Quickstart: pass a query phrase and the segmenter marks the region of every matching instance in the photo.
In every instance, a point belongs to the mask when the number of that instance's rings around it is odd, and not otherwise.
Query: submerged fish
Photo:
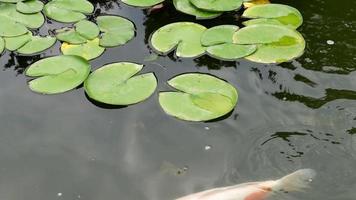
[[[307,188],[317,173],[311,169],[302,169],[281,178],[277,180],[273,180],[261,182],[256,182],[246,183],[228,187],[216,188],[182,197],[175,200],[263,200],[277,192],[283,192],[300,191]]]

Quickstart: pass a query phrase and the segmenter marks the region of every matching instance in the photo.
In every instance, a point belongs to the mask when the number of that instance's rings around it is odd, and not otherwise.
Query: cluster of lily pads
[[[195,57],[200,56],[206,53],[215,58],[222,60],[235,60],[243,58],[256,62],[265,63],[279,63],[291,60],[303,54],[305,47],[305,41],[302,35],[296,29],[302,24],[303,20],[302,16],[298,10],[290,6],[278,4],[267,4],[263,5],[257,5],[245,10],[242,17],[251,19],[244,22],[245,27],[241,28],[235,25],[222,25],[213,27],[208,29],[200,24],[189,22],[180,22],[169,24],[157,30],[151,37],[151,45],[158,53],[165,54],[169,53],[176,48],[175,54],[179,57]]]
[[[39,53],[53,46],[57,40],[62,41],[61,50],[64,55],[77,55],[89,60],[93,59],[101,55],[105,49],[125,44],[134,37],[135,31],[135,26],[131,21],[119,16],[100,16],[96,18],[96,23],[87,20],[87,15],[94,11],[94,7],[88,0],[53,0],[44,5],[43,1],[35,0],[0,0],[0,54],[6,49],[24,55],[30,55]],[[40,28],[44,24],[45,18],[42,12],[49,18],[58,22],[75,24],[55,31],[55,36],[45,36],[33,35],[32,30]]]

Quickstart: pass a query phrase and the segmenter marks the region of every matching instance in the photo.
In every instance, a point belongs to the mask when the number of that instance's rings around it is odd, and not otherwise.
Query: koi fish
[[[301,191],[304,189],[308,188],[313,179],[316,175],[315,171],[311,169],[302,169],[281,178],[277,180],[272,180],[268,181],[258,182],[245,183],[233,186],[212,189],[190,195],[176,199],[177,200],[264,200],[268,197],[278,192],[284,192]]]

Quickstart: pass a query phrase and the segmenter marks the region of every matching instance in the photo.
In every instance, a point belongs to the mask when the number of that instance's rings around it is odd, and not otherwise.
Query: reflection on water
[[[181,73],[192,72],[210,73],[228,81],[239,89],[239,100],[237,108],[222,119],[207,123],[193,123],[177,120],[165,114],[157,103],[157,92],[145,102],[127,107],[109,107],[87,99],[82,88],[60,95],[43,96],[31,92],[26,84],[27,78],[22,74],[27,66],[43,57],[59,55],[59,43],[53,48],[37,56],[20,56],[6,51],[0,58],[0,65],[3,69],[0,74],[0,199],[22,200],[55,199],[78,199],[95,200],[100,199],[167,200],[209,188],[236,184],[251,181],[266,180],[280,177],[300,168],[314,168],[319,174],[312,186],[306,193],[286,194],[282,200],[354,200],[356,193],[355,171],[356,165],[356,113],[355,38],[355,1],[302,0],[298,1],[277,1],[294,6],[302,11],[305,21],[301,30],[308,44],[305,54],[297,60],[277,65],[265,65],[242,60],[235,62],[223,62],[207,56],[191,59],[176,58],[172,52],[166,56],[157,56],[149,46],[148,40],[153,31],[166,24],[178,21],[196,21],[193,17],[177,13],[169,2],[164,8],[155,12],[129,7],[117,1],[95,1],[96,11],[89,19],[105,14],[121,15],[136,23],[137,36],[126,45],[109,49],[99,58],[91,62],[93,70],[108,63],[119,61],[141,62],[145,64],[144,71],[153,71],[159,79],[158,91],[168,90],[167,80]],[[237,13],[227,13],[216,19],[198,22],[208,27],[221,24],[236,24]],[[47,24],[36,32],[44,35],[65,25],[48,20]]]

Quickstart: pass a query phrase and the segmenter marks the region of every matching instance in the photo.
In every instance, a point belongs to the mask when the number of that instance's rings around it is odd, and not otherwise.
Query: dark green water
[[[147,101],[133,106],[117,109],[94,104],[87,99],[82,88],[61,95],[47,96],[31,93],[26,84],[28,79],[22,73],[27,66],[43,57],[59,54],[58,45],[40,56],[28,57],[17,56],[6,52],[0,59],[0,157],[0,200],[50,200],[54,199],[73,200],[77,199],[94,200],[170,200],[186,194],[214,187],[277,178],[300,168],[313,168],[319,173],[310,189],[303,193],[288,194],[272,199],[295,200],[356,200],[356,5],[356,1],[348,0],[333,1],[329,0],[279,0],[278,2],[294,6],[302,12],[305,20],[300,30],[307,42],[307,50],[302,57],[292,62],[279,65],[264,65],[242,60],[235,62],[222,62],[206,57],[191,59],[178,59],[172,55],[159,57],[156,61],[145,61],[152,54],[146,40],[154,30],[166,24],[177,21],[195,21],[190,17],[180,14],[170,8],[148,16],[144,11],[111,1],[98,3],[96,14],[104,13],[120,15],[128,18],[136,24],[137,32],[136,38],[124,46],[107,50],[104,55],[92,62],[93,69],[117,61],[132,61],[146,64],[145,71],[153,71],[159,79],[159,91],[170,89],[164,82],[178,74],[188,72],[199,72],[210,73],[228,81],[238,88],[240,97],[237,108],[223,120],[207,123],[193,123],[177,120],[165,114],[158,104],[157,93]],[[235,23],[233,13],[211,21],[199,22],[209,27],[219,24]],[[57,27],[57,24],[48,24],[40,32],[45,35],[47,28]],[[335,45],[328,45],[327,40],[335,41]]]

